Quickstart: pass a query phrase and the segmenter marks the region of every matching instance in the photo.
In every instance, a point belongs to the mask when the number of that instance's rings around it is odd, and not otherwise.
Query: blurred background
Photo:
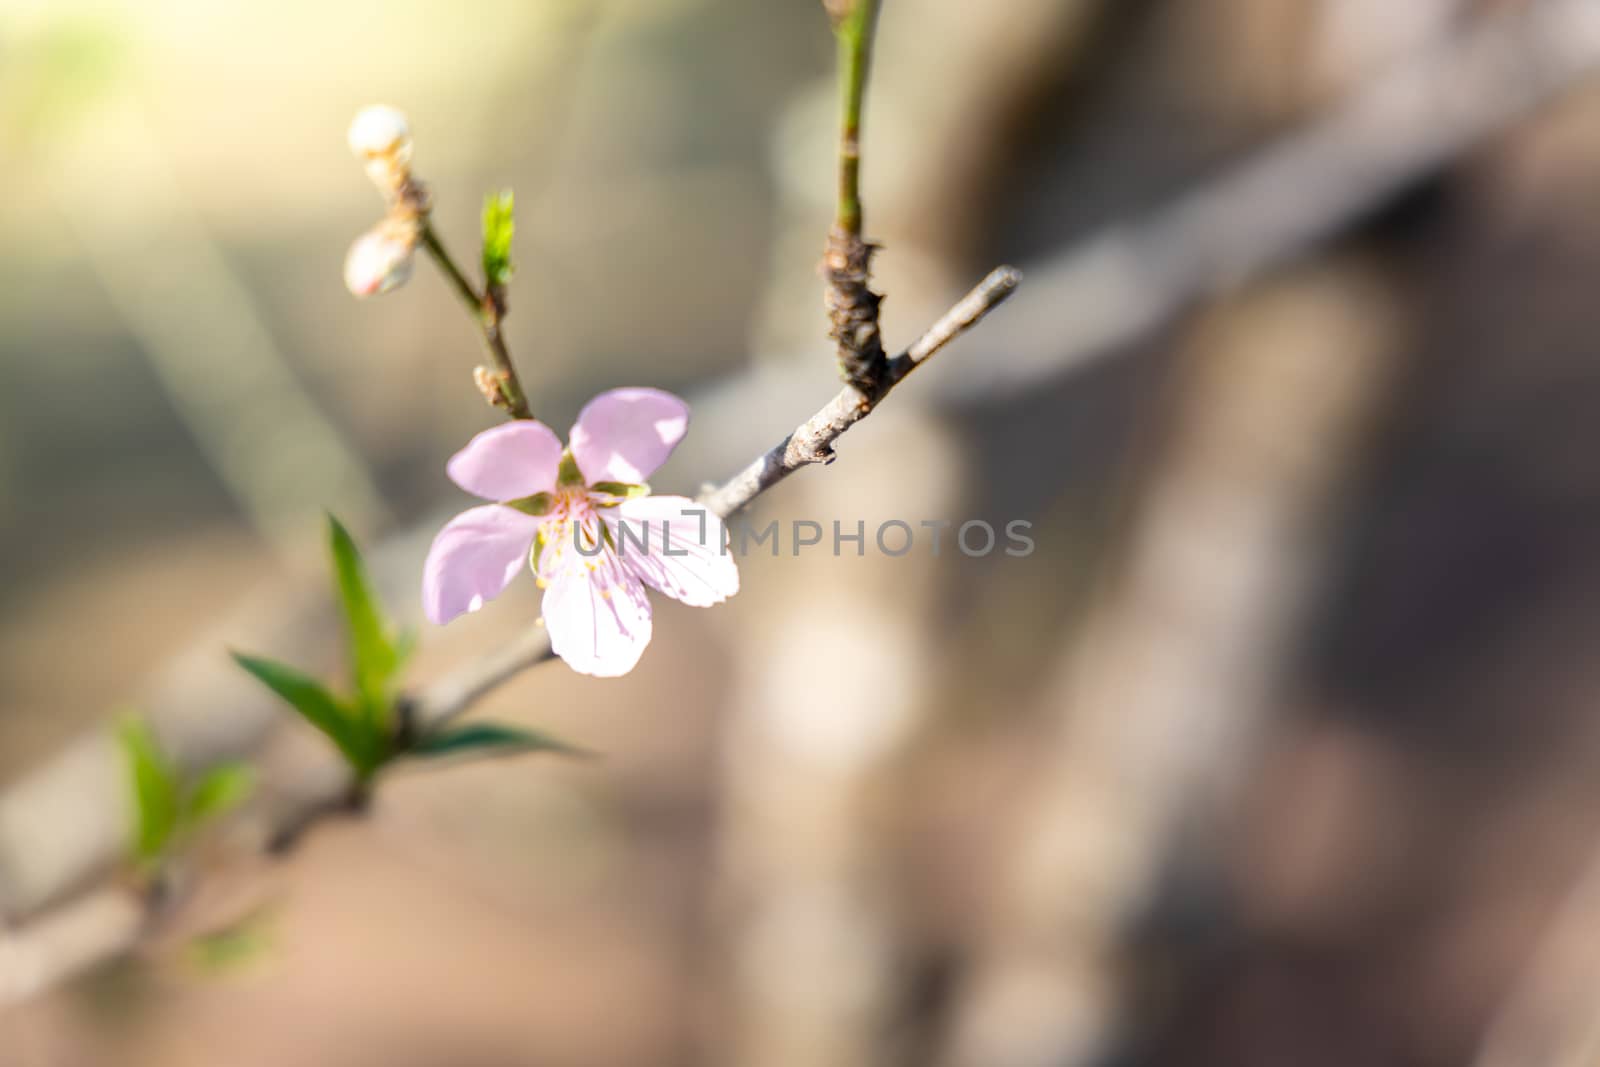
[[[627,679],[602,682],[547,664],[495,693],[478,714],[554,730],[604,759],[504,761],[393,777],[364,817],[325,821],[281,858],[218,842],[179,929],[66,984],[0,1008],[0,1065],[26,1067],[253,1065],[694,1065],[1583,1065],[1600,1059],[1600,721],[1594,714],[1600,632],[1600,300],[1600,12],[1581,0],[887,0],[866,121],[865,200],[889,342],[902,347],[997,262],[1022,266],[1024,289],[841,442],[836,465],[805,471],[758,501],[756,520],[1032,522],[1031,556],[908,553],[747,557],[740,596],[710,612],[658,600],[655,644]],[[575,0],[371,3],[0,0],[0,828],[0,900],[14,937],[104,883],[127,823],[127,785],[103,728],[117,708],[140,708],[186,765],[247,753],[261,762],[264,795],[287,793],[321,746],[224,661],[237,646],[333,672],[341,659],[319,546],[325,508],[370,544],[392,606],[413,618],[422,550],[462,498],[441,475],[445,457],[494,419],[471,386],[475,333],[427,263],[404,289],[358,304],[339,283],[344,250],[382,211],[343,138],[355,109],[380,101],[407,111],[441,234],[470,261],[483,193],[515,188],[519,222],[508,334],[539,414],[560,429],[600,389],[650,383],[690,397],[696,422],[656,488],[691,493],[743,466],[837,389],[816,272],[832,197],[833,41],[813,0]],[[426,628],[411,678],[422,683],[534,623],[532,582],[450,629]],[[254,917],[238,966],[200,966],[182,932]]]

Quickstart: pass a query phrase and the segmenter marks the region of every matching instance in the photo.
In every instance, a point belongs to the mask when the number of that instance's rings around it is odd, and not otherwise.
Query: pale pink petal
[[[344,266],[344,279],[349,292],[358,297],[366,297],[390,291],[409,280],[413,269],[413,245],[381,226],[356,239],[349,248]]]
[[[685,402],[671,393],[651,388],[620,388],[598,395],[584,407],[571,431],[569,443],[574,458],[589,484],[606,481],[640,484],[649,478],[665,461],[687,432],[689,409]]]
[[[435,624],[444,624],[466,612],[475,610],[502,591],[526,563],[540,520],[510,508],[492,504],[469,509],[450,521],[435,538],[424,565],[423,604],[426,616]]]
[[[470,493],[494,501],[509,501],[553,490],[556,484],[562,449],[561,442],[548,427],[534,420],[515,420],[479,433],[448,461],[447,474],[458,486]]]
[[[543,600],[543,615],[553,651],[577,672],[611,678],[628,673],[635,666],[652,636],[651,608],[643,585],[605,549],[586,565],[560,566],[548,581]]]
[[[731,552],[724,552],[725,530],[722,520],[691,499],[678,496],[650,496],[629,500],[602,513],[612,531],[620,562],[645,583],[668,596],[692,606],[703,607],[718,603],[739,592],[739,571]]]

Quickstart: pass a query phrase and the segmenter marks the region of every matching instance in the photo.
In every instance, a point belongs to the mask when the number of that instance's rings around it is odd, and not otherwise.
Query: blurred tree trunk
[[[944,428],[909,397],[875,414],[871,442],[849,443],[827,479],[810,479],[787,491],[779,524],[786,556],[794,516],[822,521],[824,543],[752,580],[745,596],[773,597],[766,624],[741,635],[736,652],[741,678],[725,741],[716,926],[724,932],[722,990],[729,1002],[722,1062],[780,1067],[865,1067],[883,1063],[904,987],[904,954],[894,917],[903,910],[889,895],[889,850],[873,803],[904,744],[926,724],[938,654],[933,640],[937,566],[924,542],[905,558],[888,558],[872,543],[880,521],[918,521],[951,512],[965,472]],[[890,344],[903,344],[949,293],[970,286],[968,258],[1000,211],[986,206],[1013,152],[1014,122],[1078,57],[1103,0],[1018,0],[991,17],[958,0],[888,7],[882,16],[864,131],[863,170],[866,236],[886,246],[875,261],[877,289],[890,295],[884,324]],[[820,251],[831,188],[809,180],[826,169],[834,121],[831,86],[797,105],[780,137],[780,234],[754,350],[824,362],[822,318],[814,265]],[[833,518],[851,535],[864,520],[866,559],[857,560],[852,542],[833,558]],[[818,702],[816,680],[825,675],[834,696]]]
[[[944,1062],[949,1067],[1046,1067],[1091,1062],[1115,1052],[1128,1008],[1129,932],[1155,907],[1197,836],[1215,835],[1237,777],[1249,766],[1327,561],[1324,522],[1332,515],[1398,350],[1400,314],[1382,271],[1369,263],[1336,262],[1263,287],[1208,317],[1187,351],[1171,418],[1114,557],[1118,557],[1043,697],[1058,731],[996,890],[974,970],[958,995]],[[1458,0],[1412,5],[1399,20],[1390,3],[1336,0],[1294,8],[1253,0],[1225,0],[1178,36],[1202,54],[1207,38],[1245,43],[1242,62],[1202,83],[1216,108],[1244,124],[1290,122],[1441,35],[1466,5]]]
[[[1330,512],[1383,385],[1397,342],[1394,313],[1379,276],[1366,266],[1343,264],[1274,284],[1211,315],[1190,346],[1173,422],[1116,553],[1121,556],[1042,698],[1057,731],[990,908],[990,926],[974,973],[961,994],[946,1062],[951,1067],[1034,1067],[1092,1062],[1115,1045],[1126,933],[1156,899],[1176,845],[1189,834],[1213,830],[1237,773],[1249,763],[1280,672],[1317,585]]]

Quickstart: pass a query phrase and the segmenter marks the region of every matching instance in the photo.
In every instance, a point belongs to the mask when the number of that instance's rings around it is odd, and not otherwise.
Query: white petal
[[[621,563],[650,587],[693,607],[712,606],[739,592],[738,567],[730,551],[725,550],[726,533],[722,520],[694,501],[681,496],[649,496],[631,500],[602,512],[611,530]]]
[[[652,636],[651,608],[643,585],[605,550],[586,566],[560,566],[549,578],[543,601],[543,613],[553,649],[574,671],[609,678],[629,673],[637,663]]]
[[[363,158],[397,152],[409,145],[409,129],[406,116],[395,108],[382,105],[373,105],[362,109],[354,118],[348,132],[349,145],[354,155]]]

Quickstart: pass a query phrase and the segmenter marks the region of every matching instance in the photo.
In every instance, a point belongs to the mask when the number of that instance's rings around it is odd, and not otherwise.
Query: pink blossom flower
[[[534,420],[518,420],[480,433],[449,461],[446,472],[462,489],[496,503],[470,508],[448,523],[434,540],[424,567],[423,600],[427,617],[441,625],[497,596],[528,561],[543,590],[543,614],[554,652],[581,673],[611,677],[631,671],[652,636],[652,615],[646,585],[691,606],[712,606],[739,591],[738,567],[725,549],[725,528],[720,519],[687,497],[649,495],[644,482],[667,458],[686,432],[689,412],[681,398],[653,388],[623,388],[600,394],[584,407],[570,433],[567,451],[550,428]]]

